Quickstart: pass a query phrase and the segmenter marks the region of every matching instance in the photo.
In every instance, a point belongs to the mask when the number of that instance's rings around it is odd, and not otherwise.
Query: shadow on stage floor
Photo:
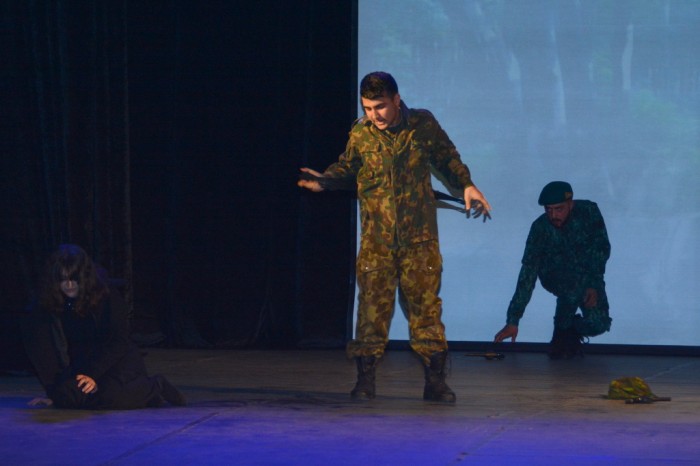
[[[508,352],[503,360],[489,360],[452,350],[449,383],[459,398],[454,406],[422,401],[423,373],[418,360],[408,351],[390,350],[377,370],[377,398],[369,402],[352,402],[348,394],[355,381],[354,365],[341,350],[246,351],[147,349],[146,361],[150,372],[166,374],[190,399],[187,407],[104,412],[30,408],[26,403],[42,392],[34,377],[14,375],[0,376],[0,460],[7,465],[48,464],[131,464],[388,465],[523,464],[550,465],[632,464],[639,465],[700,464],[700,382],[700,361],[697,357],[588,354],[585,358],[551,362],[544,353]],[[633,405],[603,398],[612,379],[632,375],[644,378],[657,395],[672,397],[672,401]]]

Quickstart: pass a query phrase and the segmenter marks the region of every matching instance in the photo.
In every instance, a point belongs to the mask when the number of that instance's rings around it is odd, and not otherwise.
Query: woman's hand
[[[86,375],[78,374],[76,378],[79,387],[83,393],[90,394],[96,393],[98,389],[97,384],[94,379]]]

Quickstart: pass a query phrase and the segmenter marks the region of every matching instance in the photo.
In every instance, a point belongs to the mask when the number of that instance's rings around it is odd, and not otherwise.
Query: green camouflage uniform
[[[595,336],[609,330],[611,324],[604,280],[605,265],[610,255],[610,246],[604,221],[596,203],[585,200],[576,200],[567,222],[560,228],[553,227],[545,213],[534,221],[529,232],[516,289],[507,312],[507,323],[517,326],[531,297],[537,278],[545,289],[558,297],[554,319],[555,328],[564,329],[574,327],[578,334],[584,336]],[[586,288],[594,288],[597,292],[597,305],[588,309],[581,307]],[[583,317],[575,316],[579,307]]]
[[[360,118],[351,129],[345,153],[323,173],[325,177],[357,180],[357,191],[360,204],[361,242],[357,259],[358,313],[355,339],[348,343],[347,352],[350,357],[381,356],[388,341],[389,328],[393,314],[397,285],[404,312],[409,322],[411,347],[428,363],[430,355],[448,349],[441,317],[442,303],[438,295],[442,269],[442,257],[439,250],[436,208],[431,182],[431,167],[435,168],[452,187],[463,189],[472,185],[470,173],[453,144],[432,114],[428,110],[410,109],[401,101],[402,122],[396,127],[380,131],[366,118]]]

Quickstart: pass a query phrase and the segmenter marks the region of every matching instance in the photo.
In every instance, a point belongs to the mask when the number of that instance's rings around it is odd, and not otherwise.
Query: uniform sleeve
[[[600,289],[603,284],[605,270],[607,261],[610,257],[611,247],[608,237],[606,227],[601,213],[596,203],[592,203],[588,228],[590,232],[586,246],[584,256],[586,259],[586,275],[584,279],[587,287]]]
[[[522,264],[520,271],[515,292],[510,302],[507,312],[507,324],[517,326],[524,313],[526,307],[530,300],[536,283],[537,275],[536,269],[531,266]]]
[[[522,264],[518,278],[515,292],[510,302],[507,312],[507,324],[518,326],[520,320],[524,314],[525,309],[531,298],[536,283],[540,261],[541,253],[540,255],[539,236],[537,226],[533,223],[528,236],[525,249],[522,260]]]
[[[429,140],[429,144],[432,145],[431,156],[431,162],[434,167],[444,178],[449,185],[455,188],[464,189],[473,185],[469,168],[462,160],[459,153],[447,134],[441,127],[435,118],[430,114],[426,127],[430,133]]]
[[[115,290],[111,290],[105,306],[100,317],[100,324],[98,330],[100,340],[99,347],[96,357],[88,369],[86,374],[96,380],[106,373],[109,369],[116,365],[130,351],[132,343],[129,338],[129,328],[127,307],[125,302],[119,293]]]
[[[345,180],[356,180],[357,175],[362,165],[361,155],[353,143],[351,137],[346,146],[345,152],[340,155],[337,161],[326,169],[323,174],[326,177]]]

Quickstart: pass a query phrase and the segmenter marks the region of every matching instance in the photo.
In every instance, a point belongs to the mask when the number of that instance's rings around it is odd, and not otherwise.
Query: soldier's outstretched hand
[[[318,181],[314,181],[302,179],[299,179],[297,183],[298,186],[308,189],[314,192],[320,192],[324,190],[324,189]],[[304,167],[300,169],[301,171],[312,175],[316,177],[322,177],[322,174],[312,169]]]

